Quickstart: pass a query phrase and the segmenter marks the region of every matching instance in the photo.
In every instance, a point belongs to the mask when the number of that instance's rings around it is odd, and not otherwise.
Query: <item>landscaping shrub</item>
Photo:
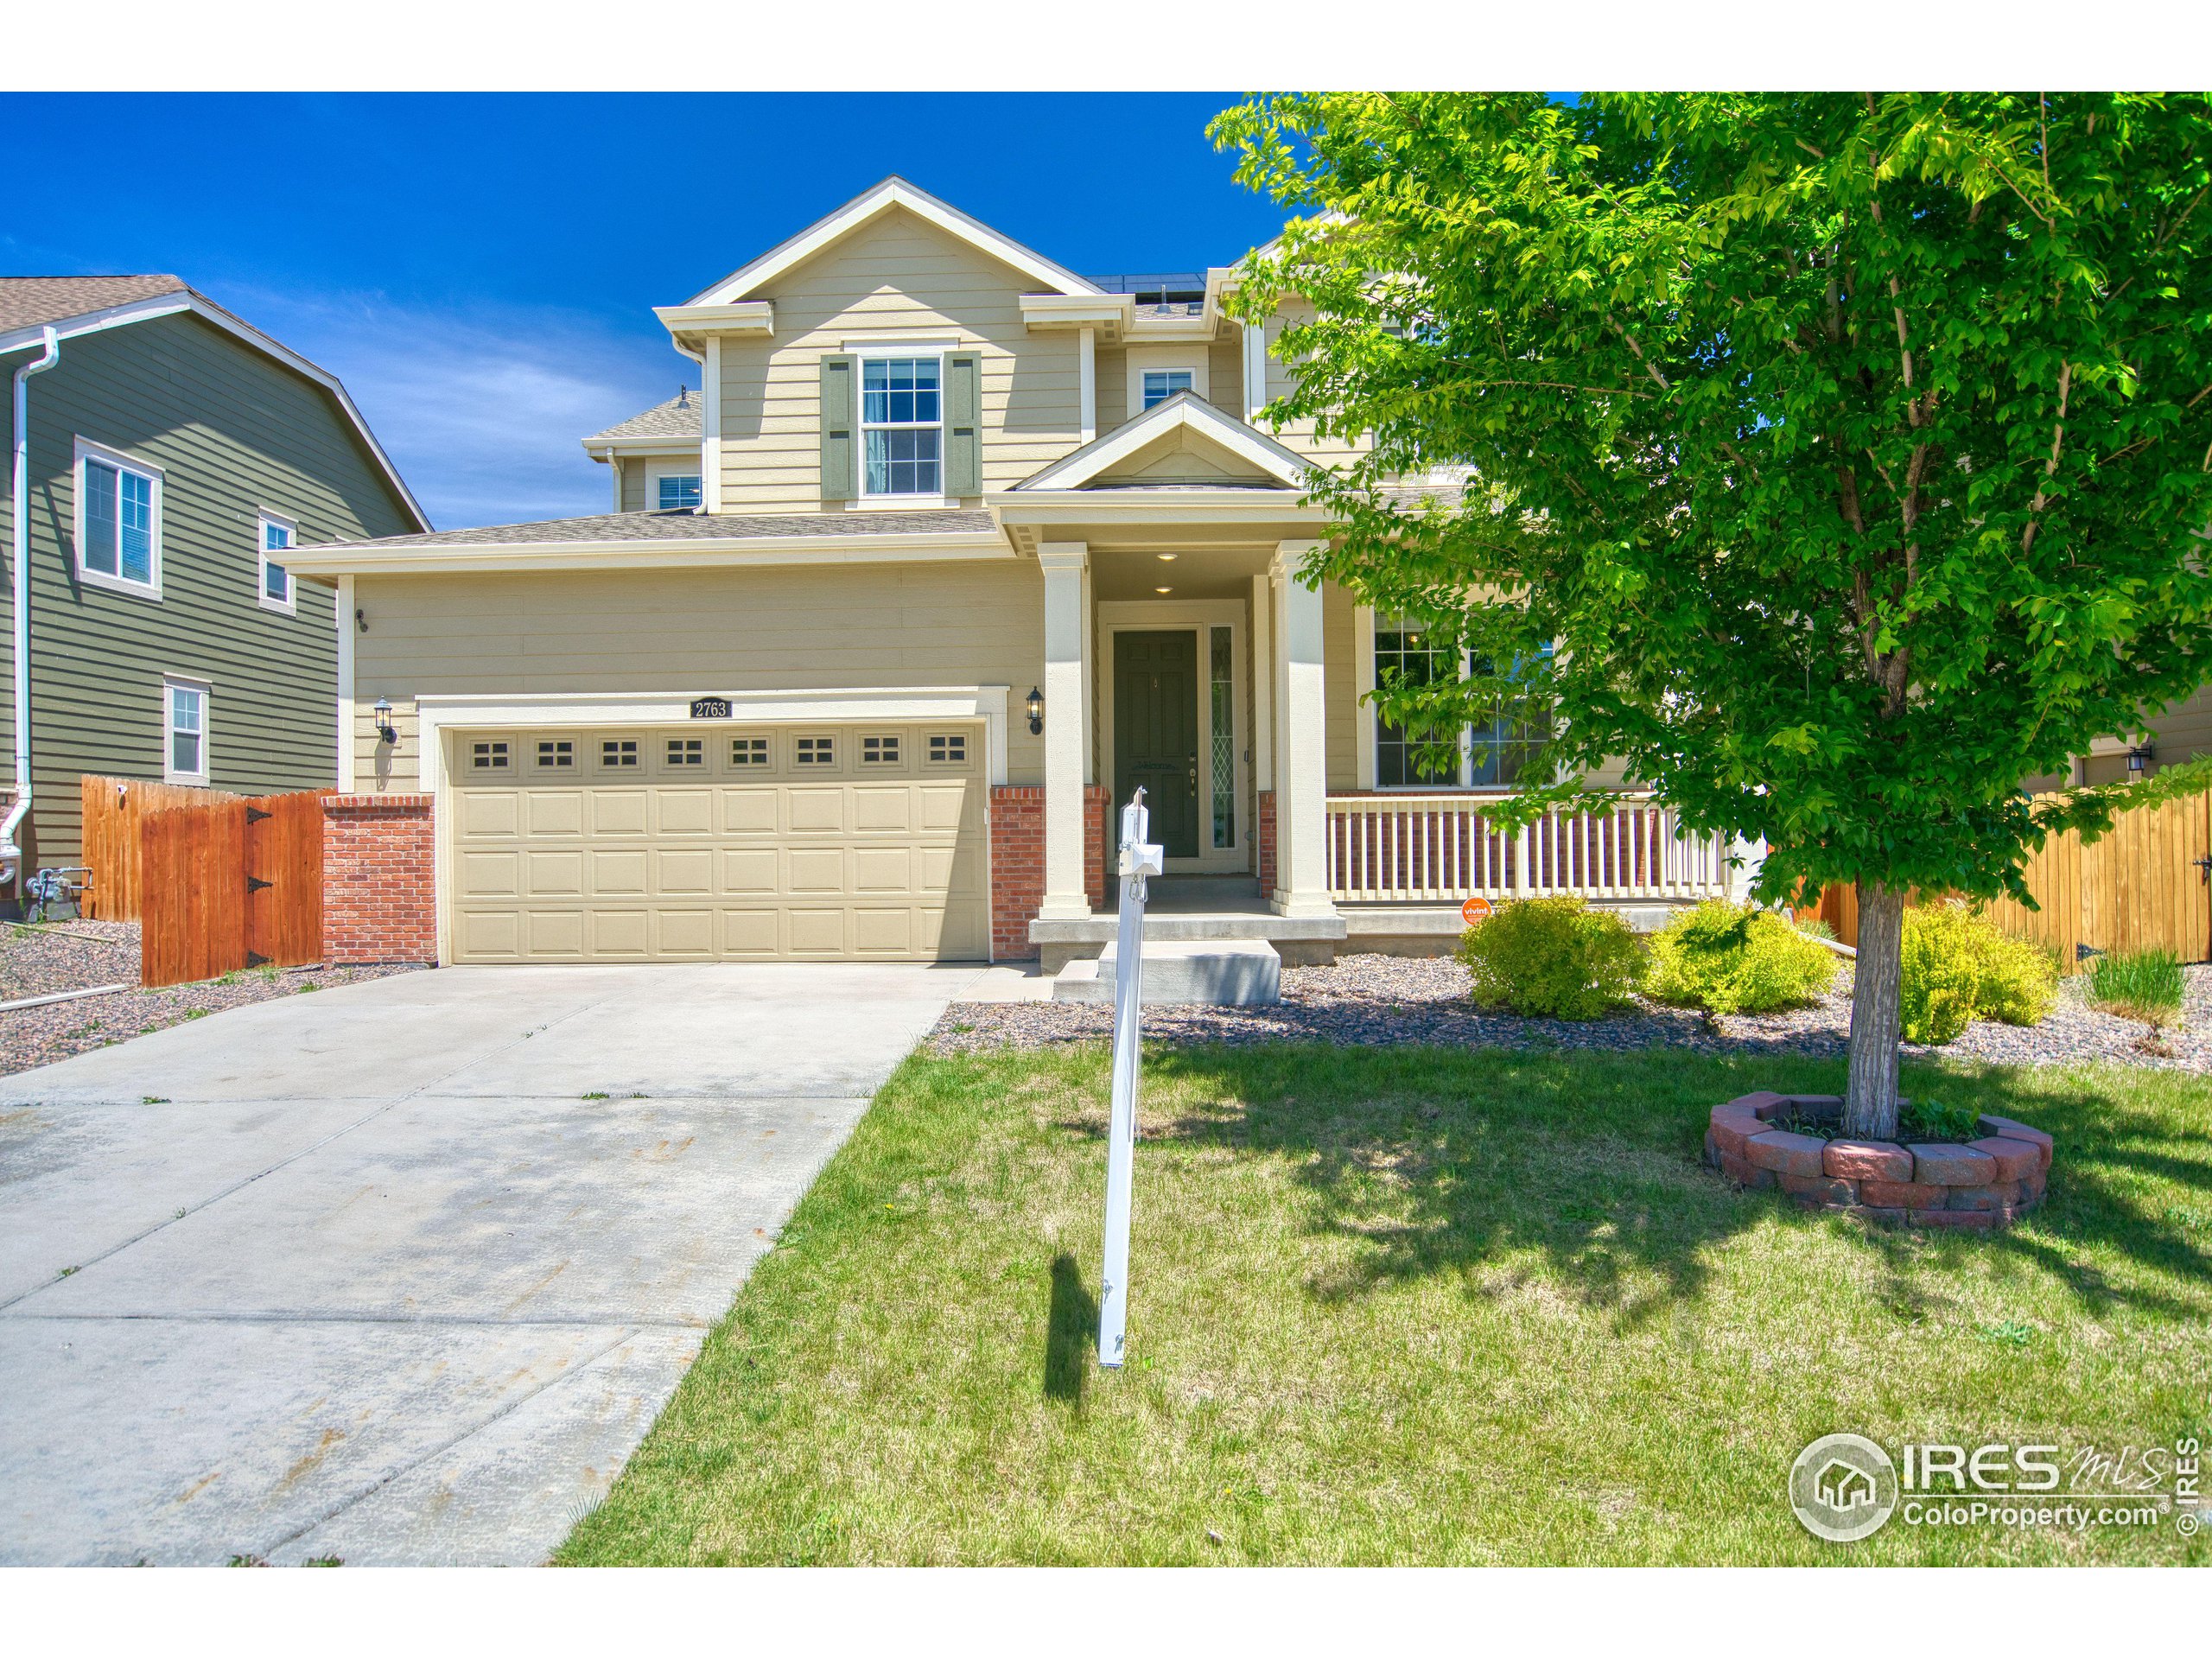
[[[1579,899],[1559,897],[1503,902],[1489,918],[1465,931],[1457,957],[1471,973],[1472,998],[1480,1005],[1526,1015],[1581,1020],[1596,1019],[1625,1001],[1643,971],[1643,948],[1624,920],[1611,912],[1591,910]]]
[[[1901,997],[1902,1033],[1910,1043],[1937,1045],[1954,1040],[1974,1019],[1987,1019],[2018,1026],[2032,1026],[2049,1012],[2056,994],[2058,968],[2050,955],[2037,944],[2004,934],[1986,916],[1955,901],[1907,911],[1904,925]]]
[[[1834,941],[1837,937],[1834,927],[1827,921],[1817,917],[1807,917],[1801,915],[1796,918],[1794,925],[1801,933],[1816,939]]]
[[[2089,999],[2094,1006],[2116,1014],[2160,1027],[2174,1020],[2180,1012],[2184,993],[2184,979],[2179,957],[2168,950],[2158,949],[2095,957],[2089,974]]]
[[[1713,899],[1675,918],[1651,938],[1651,994],[1663,1000],[1702,1007],[1717,1014],[1773,1012],[1812,1003],[1834,982],[1838,957],[1775,913]]]

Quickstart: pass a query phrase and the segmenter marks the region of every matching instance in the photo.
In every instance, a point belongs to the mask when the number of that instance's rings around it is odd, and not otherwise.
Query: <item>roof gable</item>
[[[1302,487],[1311,463],[1284,445],[1186,391],[1176,395],[1016,485],[1016,490],[1070,490],[1096,486],[1109,480],[1189,481],[1186,474],[1178,474],[1176,455],[1188,455],[1224,481],[1249,480],[1286,489]]]
[[[827,246],[893,208],[903,208],[1037,282],[1048,291],[1068,295],[1097,296],[1103,289],[893,175],[694,297],[686,306],[728,304],[744,300]]]

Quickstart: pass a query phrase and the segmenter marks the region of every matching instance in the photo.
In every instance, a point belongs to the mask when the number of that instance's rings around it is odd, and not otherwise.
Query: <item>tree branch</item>
[[[2063,362],[2058,383],[2059,400],[2051,451],[2045,467],[2045,485],[2040,485],[2031,504],[2029,522],[2024,529],[2021,552],[2024,558],[2031,552],[2039,525],[2039,517],[2048,500],[2046,486],[2057,472],[2063,438],[2065,417],[2070,385],[2071,362]]]

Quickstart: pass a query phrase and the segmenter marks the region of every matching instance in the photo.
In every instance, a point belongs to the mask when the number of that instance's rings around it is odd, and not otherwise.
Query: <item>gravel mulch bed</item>
[[[1656,1047],[1713,1052],[1776,1052],[1840,1058],[1847,1050],[1852,969],[1846,962],[1820,1004],[1783,1014],[1713,1017],[1637,998],[1631,1008],[1601,1020],[1578,1022],[1485,1013],[1467,1001],[1467,971],[1452,959],[1347,955],[1329,967],[1284,968],[1281,1003],[1255,1007],[1147,1007],[1143,1025],[1147,1038],[1167,1044],[1317,1040],[1343,1045],[1427,1044],[1471,1047],[1624,1051]],[[2183,1020],[2164,1039],[2163,1052],[2145,1045],[2145,1027],[2088,1007],[2081,979],[2065,981],[2053,1014],[2032,1029],[1978,1021],[1949,1046],[1904,1048],[1910,1056],[1946,1056],[1996,1064],[2047,1065],[2094,1059],[2212,1073],[2212,965],[2190,966]],[[944,1054],[1051,1046],[1110,1037],[1113,1011],[1107,1004],[955,1003],[930,1035],[929,1052]]]
[[[35,927],[0,924],[0,1002],[121,982],[131,989],[0,1014],[0,1075],[18,1072],[232,1007],[411,970],[410,965],[248,969],[213,981],[151,989],[139,988],[139,928],[136,923],[77,920]]]

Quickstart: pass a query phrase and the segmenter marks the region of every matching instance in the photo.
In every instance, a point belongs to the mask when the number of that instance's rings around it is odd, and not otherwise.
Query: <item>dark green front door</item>
[[[1152,839],[1173,859],[1198,856],[1197,685],[1197,651],[1193,632],[1116,633],[1114,677],[1114,809],[1116,816],[1139,785],[1146,789]]]

